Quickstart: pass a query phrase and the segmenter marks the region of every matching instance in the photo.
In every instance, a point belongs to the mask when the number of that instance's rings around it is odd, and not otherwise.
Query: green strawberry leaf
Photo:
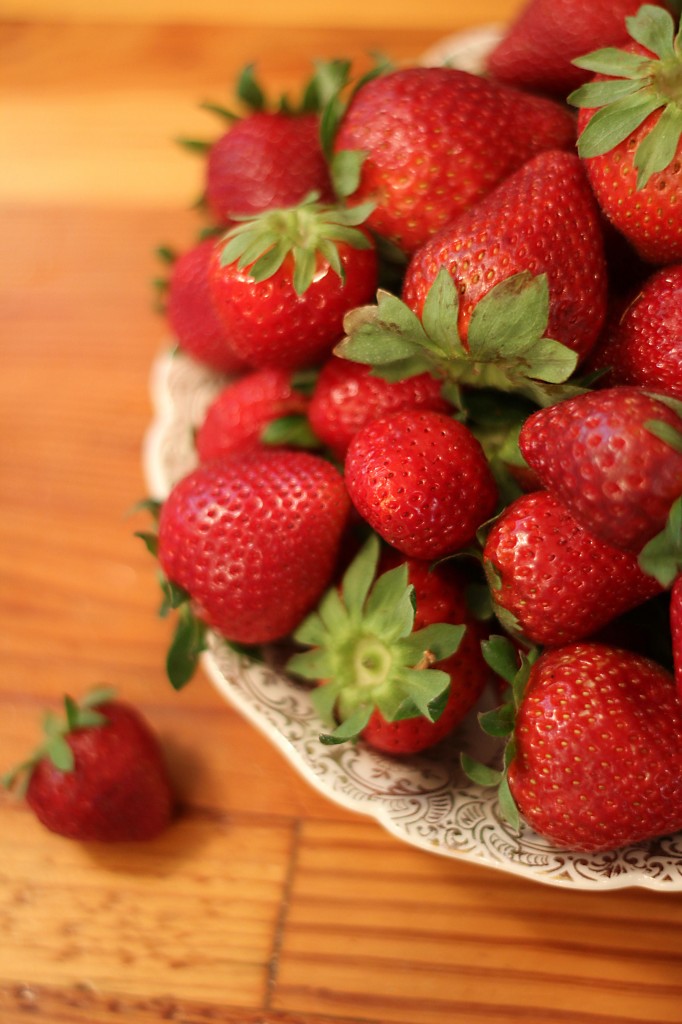
[[[634,164],[638,171],[637,188],[641,188],[652,174],[664,170],[672,161],[677,151],[682,135],[682,107],[675,104],[669,104],[663,111],[658,121],[638,146],[634,159]]]
[[[576,67],[596,73],[636,79],[644,79],[649,75],[651,60],[645,56],[634,54],[612,47],[605,47],[571,60]],[[572,95],[568,100],[572,103]]]
[[[244,67],[236,83],[236,94],[243,104],[249,108],[253,112],[263,111],[266,106],[265,94],[257,80],[255,74],[255,65],[252,62]]]
[[[500,635],[492,635],[480,645],[486,662],[493,671],[508,683],[512,684],[519,670],[519,657],[517,649],[508,638]]]
[[[342,150],[333,154],[330,163],[330,173],[335,193],[340,199],[345,199],[353,195],[359,186],[361,178],[362,166],[369,152],[365,150]]]
[[[377,534],[372,534],[347,569],[342,580],[342,595],[350,617],[355,622],[359,622],[361,617],[375,578],[380,551],[380,542]]]
[[[626,17],[625,21],[629,34],[633,39],[658,56],[660,60],[675,60],[677,55],[674,46],[675,24],[671,14],[664,8],[650,4],[643,4],[635,15]]]
[[[638,557],[638,562],[642,571],[653,577],[665,588],[670,587],[682,569],[682,497],[676,500],[671,507],[665,528],[645,545]]]
[[[590,109],[600,107],[619,99],[633,94],[641,89],[642,85],[641,81],[637,79],[618,78],[585,83],[569,95],[568,102],[573,106]]]
[[[644,421],[643,427],[650,433],[666,443],[670,448],[679,453],[682,453],[682,423],[680,429],[677,429],[669,423],[665,421],[653,420]]]
[[[206,626],[198,620],[190,608],[189,604],[182,604],[173,638],[167,655],[166,664],[167,675],[174,689],[178,690],[182,688],[190,681],[196,670],[200,654],[206,649]]]
[[[360,705],[360,706],[340,724],[333,732],[319,735],[320,741],[326,745],[333,745],[355,740],[367,725],[374,710],[371,704]]]
[[[649,115],[666,103],[651,87],[644,87],[632,95],[624,97],[596,111],[581,134],[578,141],[578,153],[583,159],[599,156],[609,151],[627,138],[632,132],[636,130]]]
[[[303,414],[291,414],[277,418],[270,422],[262,431],[260,437],[261,442],[270,446],[282,446],[309,449],[315,449],[320,447],[321,443],[313,431],[307,416]]]
[[[499,786],[504,778],[503,773],[498,769],[493,768],[476,760],[463,751],[460,757],[460,762],[463,769],[468,778],[472,781],[484,787]]]

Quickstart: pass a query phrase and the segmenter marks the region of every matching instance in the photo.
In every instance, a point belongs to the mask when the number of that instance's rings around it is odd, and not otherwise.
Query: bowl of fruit
[[[152,368],[154,419],[145,440],[144,462],[154,529],[143,533],[162,578],[162,612],[177,621],[166,667],[176,689],[188,684],[199,662],[219,690],[327,797],[375,819],[404,842],[553,885],[601,889],[630,885],[682,890],[682,387],[682,168],[678,18],[666,5],[598,4],[585,38],[558,36],[550,5],[532,0],[512,26],[486,28],[445,40],[412,66],[380,62],[356,76],[347,60],[317,63],[298,100],[270,104],[250,68],[237,85],[243,112],[206,150],[204,229],[193,246],[169,258],[164,307],[172,342]],[[546,36],[546,65],[527,54],[533,24]]]

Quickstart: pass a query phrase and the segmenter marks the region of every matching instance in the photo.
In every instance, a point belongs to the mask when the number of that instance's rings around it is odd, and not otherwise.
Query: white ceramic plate
[[[607,853],[589,854],[560,851],[528,829],[517,835],[498,814],[496,791],[477,787],[464,777],[459,767],[459,750],[464,749],[479,759],[488,760],[496,753],[471,714],[452,741],[425,755],[405,760],[385,757],[359,744],[328,747],[319,743],[320,728],[307,689],[276,670],[237,655],[213,633],[201,664],[218,690],[278,748],[305,779],[327,797],[352,810],[372,816],[400,840],[441,855],[466,860],[551,885],[598,890],[632,886],[671,891],[682,891],[682,835]],[[162,501],[173,484],[197,464],[192,435],[210,401],[226,381],[182,354],[160,356],[153,368],[152,389],[155,417],[144,442],[144,466],[150,496]]]

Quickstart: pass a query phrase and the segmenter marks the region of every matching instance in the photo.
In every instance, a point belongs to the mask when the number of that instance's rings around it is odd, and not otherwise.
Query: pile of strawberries
[[[493,677],[501,707],[480,717],[482,729],[506,740],[504,760],[493,766],[462,760],[472,779],[500,786],[501,807],[512,822],[524,821],[559,845],[578,850],[610,849],[682,829],[682,53],[677,14],[666,3],[599,0],[530,0],[477,75],[449,67],[378,65],[356,79],[347,60],[318,63],[299,101],[269,105],[250,67],[239,84],[240,114],[218,110],[229,121],[220,137],[204,146],[206,229],[190,249],[172,258],[165,297],[167,319],[180,349],[226,377],[196,434],[197,465],[158,506],[158,530],[144,536],[163,572],[164,611],[178,614],[167,670],[176,688],[190,680],[209,627],[240,650],[276,644],[288,653],[287,672],[311,685],[324,743],[361,742],[400,756],[444,742]]]

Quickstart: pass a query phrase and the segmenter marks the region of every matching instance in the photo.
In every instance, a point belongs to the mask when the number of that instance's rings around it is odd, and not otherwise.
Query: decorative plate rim
[[[359,743],[328,747],[319,742],[320,726],[310,700],[309,688],[283,675],[275,663],[259,664],[237,653],[214,632],[209,633],[208,650],[201,655],[201,666],[216,689],[279,750],[306,781],[327,798],[352,811],[371,817],[398,840],[432,853],[477,864],[548,885],[597,891],[634,887],[663,891],[682,891],[682,834],[595,855],[558,849],[525,826],[518,836],[498,813],[496,792],[475,785],[465,778],[459,766],[459,750],[466,749],[484,761],[495,755],[471,713],[450,742],[415,758],[403,759],[386,757]],[[154,415],[143,442],[142,461],[150,497],[162,501],[174,483],[197,464],[192,436],[210,402],[228,380],[177,351],[162,353],[153,364],[150,385]]]

